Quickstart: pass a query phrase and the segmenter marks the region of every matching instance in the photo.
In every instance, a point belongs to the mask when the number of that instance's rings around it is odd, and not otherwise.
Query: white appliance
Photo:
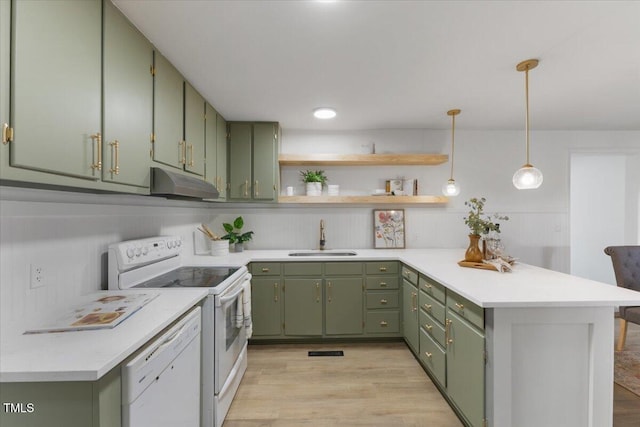
[[[196,307],[166,332],[138,352],[135,357],[122,367],[122,427],[154,426],[159,427],[200,427],[200,367],[201,345],[201,309]]]
[[[162,236],[144,239],[128,241],[109,246],[109,289],[205,287],[210,291],[202,306],[202,389],[201,427],[221,427],[247,366],[247,334],[245,327],[236,327],[234,320],[237,307],[242,305],[242,293],[251,277],[246,267],[234,267],[203,265],[186,265],[182,255],[183,243],[180,236]]]

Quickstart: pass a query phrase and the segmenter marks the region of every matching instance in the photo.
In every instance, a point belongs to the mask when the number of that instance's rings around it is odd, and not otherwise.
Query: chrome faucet
[[[319,248],[320,250],[324,250],[326,241],[325,238],[325,227],[324,220],[320,220],[320,243]]]

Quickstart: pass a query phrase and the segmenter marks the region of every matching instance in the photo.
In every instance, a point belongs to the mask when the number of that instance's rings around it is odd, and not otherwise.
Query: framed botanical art
[[[396,209],[394,210],[374,210],[374,248],[389,249],[400,249],[405,248],[405,232],[404,209]]]

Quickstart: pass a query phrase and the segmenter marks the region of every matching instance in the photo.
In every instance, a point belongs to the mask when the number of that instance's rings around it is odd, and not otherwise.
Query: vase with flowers
[[[469,237],[469,246],[465,254],[465,261],[472,262],[480,262],[484,259],[483,252],[479,246],[479,242],[482,236],[491,233],[500,234],[500,227],[498,223],[493,222],[489,216],[484,215],[484,207],[486,200],[483,196],[480,198],[472,198],[464,203],[470,208],[468,214],[464,219],[465,224],[469,227],[470,232]],[[503,216],[498,214],[494,214],[494,219],[505,221],[509,219],[508,216]]]

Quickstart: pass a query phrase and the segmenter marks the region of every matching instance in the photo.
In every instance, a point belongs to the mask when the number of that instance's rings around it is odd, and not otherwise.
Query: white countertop
[[[207,295],[207,289],[192,288],[194,289],[155,289],[160,295],[112,329],[33,334],[24,335],[21,330],[13,334],[3,333],[0,354],[0,382],[94,381],[100,378],[127,358],[148,341],[195,305]],[[139,293],[140,289],[135,291],[105,291],[99,292],[106,295],[114,293]],[[79,297],[78,301],[82,301],[86,297]]]
[[[199,265],[244,265],[249,262],[285,262],[398,260],[412,267],[421,273],[430,277],[478,305],[485,308],[512,307],[578,307],[599,306],[640,305],[640,293],[619,287],[516,262],[511,273],[500,273],[495,271],[461,267],[456,263],[464,258],[464,249],[355,249],[357,256],[326,256],[292,257],[287,254],[296,250],[247,250],[241,253],[231,253],[226,257],[195,256],[188,260]],[[353,249],[333,249],[328,251],[340,251]]]

